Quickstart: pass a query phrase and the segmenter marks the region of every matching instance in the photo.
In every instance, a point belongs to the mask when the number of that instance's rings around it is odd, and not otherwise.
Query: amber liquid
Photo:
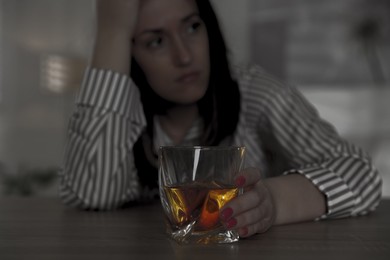
[[[219,210],[229,201],[238,195],[238,188],[233,186],[229,187],[219,185],[216,183],[206,184],[194,182],[190,184],[184,184],[177,186],[164,187],[165,193],[170,205],[171,211],[171,224],[175,226],[178,229],[185,226],[194,221],[195,220],[194,231],[205,231],[212,230],[221,226],[219,219]]]

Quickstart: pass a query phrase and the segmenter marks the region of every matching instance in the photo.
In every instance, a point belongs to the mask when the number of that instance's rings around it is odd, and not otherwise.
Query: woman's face
[[[151,87],[158,95],[167,100],[179,104],[188,105],[196,102],[203,97],[208,87],[210,72],[209,49],[207,31],[205,25],[199,16],[198,9],[195,0],[141,0],[140,5],[139,20],[135,30],[132,54],[144,72]]]

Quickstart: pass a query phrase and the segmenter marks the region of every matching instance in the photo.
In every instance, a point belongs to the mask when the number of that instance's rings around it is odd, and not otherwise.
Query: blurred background
[[[383,196],[390,197],[390,97],[390,0],[212,0],[220,19],[230,52],[232,63],[257,63],[281,79],[298,87],[317,108],[322,116],[335,125],[342,136],[360,145],[370,153],[384,180]],[[0,196],[57,196],[57,179],[56,173],[61,166],[68,118],[73,108],[74,96],[79,86],[83,71],[89,59],[93,42],[94,20],[94,0],[0,0]]]

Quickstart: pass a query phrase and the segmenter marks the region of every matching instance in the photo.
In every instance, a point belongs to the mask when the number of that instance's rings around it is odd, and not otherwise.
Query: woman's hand
[[[92,60],[92,67],[103,69],[107,69],[119,72],[124,74],[128,74],[130,70],[131,44],[135,28],[137,24],[140,0],[97,0],[97,27],[95,39],[95,43]]]
[[[236,186],[244,188],[244,193],[226,204],[220,211],[220,217],[226,228],[231,230],[233,229],[238,230],[239,235],[242,237],[247,237],[257,233],[262,233],[267,231],[273,224],[275,220],[275,207],[271,193],[265,184],[261,179],[261,175],[258,169],[252,168],[247,168],[240,173],[236,180]]]

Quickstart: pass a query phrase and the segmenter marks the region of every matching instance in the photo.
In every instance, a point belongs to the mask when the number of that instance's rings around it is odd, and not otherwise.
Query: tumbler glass
[[[234,180],[244,165],[245,147],[237,146],[229,146],[225,147],[215,146],[195,146],[191,147],[181,146],[162,146],[159,150],[159,186],[161,201],[165,213],[167,232],[171,238],[180,243],[199,243],[203,244],[218,243],[229,243],[239,241],[239,236],[237,232],[233,230],[226,230],[219,220],[219,210],[230,200],[242,193],[242,190],[238,188],[234,185]]]

